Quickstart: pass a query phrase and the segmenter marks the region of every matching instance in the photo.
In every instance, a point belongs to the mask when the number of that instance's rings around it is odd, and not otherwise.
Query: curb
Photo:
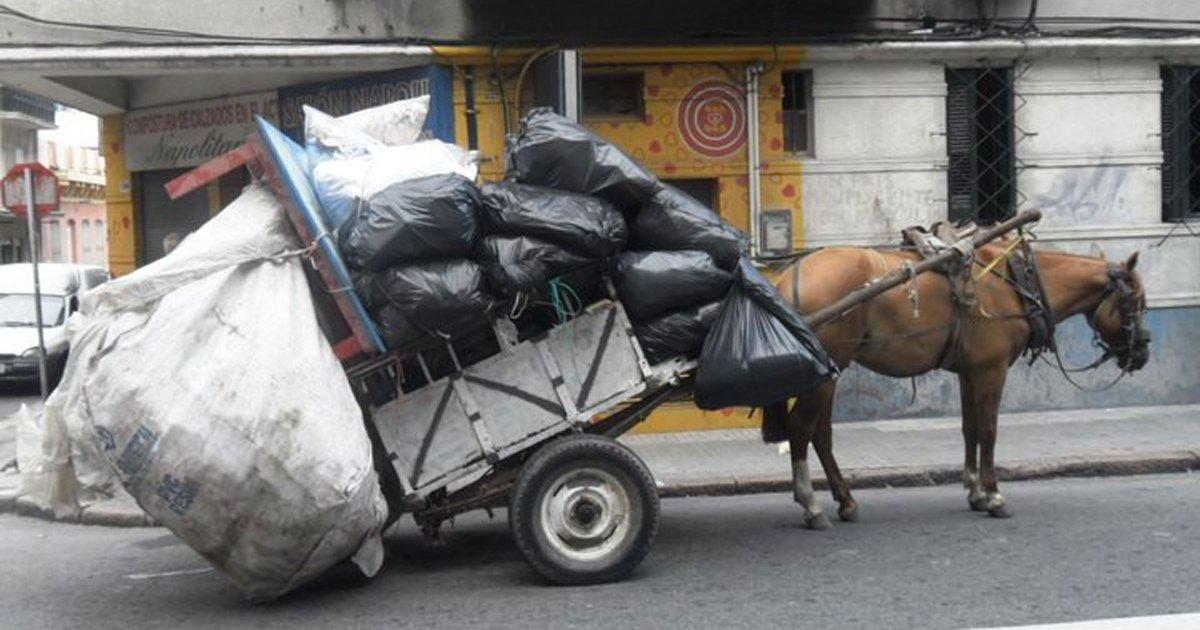
[[[1067,477],[1093,477],[1126,476],[1200,471],[1200,451],[1168,451],[1156,453],[1099,458],[1073,457],[1030,460],[996,468],[1000,481],[1015,481]],[[660,497],[735,496],[749,494],[790,492],[793,488],[791,478],[783,474],[762,476],[668,479],[659,483]],[[57,519],[53,513],[22,497],[0,495],[0,513],[15,513],[47,520],[88,525],[119,527],[155,527],[159,524],[151,517],[140,510],[122,506],[99,505],[85,508],[78,515]],[[961,482],[962,467],[943,465],[852,469],[845,472],[847,480],[853,489],[913,487],[957,484]],[[825,490],[829,486],[824,478],[813,479],[814,489]]]
[[[115,527],[158,527],[157,521],[139,509],[131,509],[127,507],[99,505],[86,507],[81,510],[79,514],[62,517],[57,517],[52,510],[44,508],[24,497],[14,496],[10,497],[0,497],[0,513],[10,513],[52,521],[75,524]]]
[[[996,466],[999,481],[1015,481],[1067,477],[1093,477],[1126,476],[1200,471],[1200,451],[1168,451],[1156,453],[1099,458],[1071,457],[1030,460],[1006,466]],[[659,484],[660,497],[729,496],[748,494],[790,492],[792,488],[791,476],[781,475],[734,477],[717,477],[706,479],[667,479]],[[852,489],[912,487],[960,484],[962,479],[962,466],[944,466],[885,467],[847,470],[844,474]],[[828,483],[823,477],[812,480],[815,490],[828,490]]]

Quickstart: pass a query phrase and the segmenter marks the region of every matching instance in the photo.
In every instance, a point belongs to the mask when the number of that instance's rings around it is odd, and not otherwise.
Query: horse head
[[[1134,252],[1124,263],[1109,263],[1107,269],[1107,284],[1101,297],[1093,311],[1088,316],[1088,320],[1106,354],[1115,358],[1120,368],[1130,373],[1144,367],[1149,358],[1150,332],[1143,326],[1146,307],[1144,287],[1135,269],[1138,261],[1138,253]]]

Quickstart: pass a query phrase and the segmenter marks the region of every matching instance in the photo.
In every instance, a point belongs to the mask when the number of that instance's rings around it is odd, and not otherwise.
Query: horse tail
[[[788,403],[787,399],[766,405],[762,409],[762,423],[761,428],[762,440],[768,444],[781,442],[788,439],[787,428]]]

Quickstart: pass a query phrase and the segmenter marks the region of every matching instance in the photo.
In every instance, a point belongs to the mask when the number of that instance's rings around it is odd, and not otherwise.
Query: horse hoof
[[[833,526],[827,516],[822,511],[821,513],[817,513],[806,518],[806,526],[810,529],[818,531],[828,530]]]
[[[1012,511],[1005,505],[1000,505],[986,509],[990,517],[1003,519],[1012,517]]]
[[[838,515],[841,521],[846,522],[856,522],[858,519],[858,508],[857,504],[841,508],[839,508]]]
[[[986,495],[982,494],[977,496],[968,496],[968,502],[971,510],[977,512],[988,511],[989,509],[988,505],[989,501]]]

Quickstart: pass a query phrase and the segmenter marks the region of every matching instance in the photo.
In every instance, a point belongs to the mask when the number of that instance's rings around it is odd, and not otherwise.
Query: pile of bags
[[[597,197],[513,182],[502,182],[475,187],[476,169],[469,156],[455,145],[433,140],[418,141],[416,134],[394,134],[388,142],[371,136],[360,120],[335,119],[306,107],[306,147],[314,184],[328,221],[337,228],[339,248],[356,279],[356,289],[390,348],[410,347],[423,341],[453,339],[489,324],[494,315],[520,297],[541,290],[550,279],[590,266],[598,272],[624,247],[628,235],[624,217],[608,202]],[[418,126],[424,120],[423,98],[387,105],[410,114],[404,122]]]
[[[509,146],[508,176],[516,181],[601,197],[621,209],[631,226],[631,248],[618,257],[612,273],[618,293],[651,364],[677,356],[700,356],[695,392],[696,405],[708,409],[739,405],[763,406],[813,389],[837,372],[816,337],[745,256],[746,240],[742,233],[722,221],[716,213],[682,191],[660,181],[636,161],[580,125],[545,108],[533,110],[523,118],[521,132]]]
[[[552,280],[582,270],[611,278],[651,364],[677,357],[700,357],[696,401],[704,408],[770,403],[810,389],[835,372],[816,339],[745,257],[746,237],[697,200],[658,179],[643,166],[584,127],[543,107],[529,112],[507,150],[508,179],[475,187],[475,166],[467,154],[454,145],[418,138],[425,102],[415,99],[386,106],[403,129],[384,137],[367,113],[335,119],[306,107],[306,145],[314,183],[330,224],[337,227],[340,251],[356,278],[356,288],[390,348],[406,348],[425,340],[453,340],[485,326],[496,316],[521,312],[520,305],[538,301]]]

